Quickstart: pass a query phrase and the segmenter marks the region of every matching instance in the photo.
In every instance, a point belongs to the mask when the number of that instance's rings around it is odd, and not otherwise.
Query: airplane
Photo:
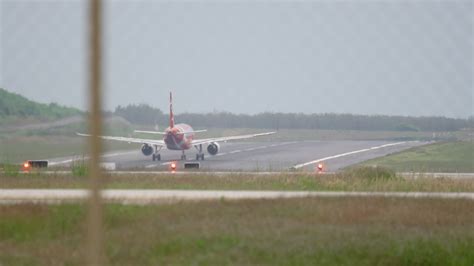
[[[218,142],[224,142],[232,140],[246,139],[261,136],[274,134],[276,132],[269,132],[254,134],[220,137],[201,139],[194,139],[195,133],[205,132],[207,130],[194,130],[190,125],[181,123],[179,124],[175,124],[173,111],[172,96],[172,92],[170,92],[169,109],[170,107],[169,126],[164,132],[135,130],[134,132],[138,133],[155,134],[164,136],[162,140],[109,136],[100,136],[100,138],[107,140],[111,140],[132,143],[142,144],[141,149],[142,154],[146,156],[152,155],[152,161],[161,161],[161,156],[160,151],[165,148],[169,150],[182,150],[181,160],[186,160],[186,156],[185,151],[193,147],[193,146],[197,149],[196,160],[204,160],[203,145],[207,145],[207,152],[211,155],[216,155],[219,151],[220,147]],[[80,136],[92,136],[88,134],[75,133]]]

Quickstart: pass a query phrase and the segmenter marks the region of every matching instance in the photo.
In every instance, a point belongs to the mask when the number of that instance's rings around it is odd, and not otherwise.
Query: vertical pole
[[[101,68],[101,37],[102,31],[101,24],[102,0],[89,0],[89,65],[90,71],[89,82],[90,125],[91,135],[89,144],[90,148],[90,159],[89,163],[90,173],[90,194],[88,214],[86,253],[88,265],[103,265],[104,261],[104,250],[102,223],[102,206],[100,193],[101,185],[101,176],[99,164],[101,151],[102,149],[100,136],[102,131],[101,102],[101,79],[102,75]]]

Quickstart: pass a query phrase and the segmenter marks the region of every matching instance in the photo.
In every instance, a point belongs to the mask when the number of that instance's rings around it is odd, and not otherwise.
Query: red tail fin
[[[172,128],[174,127],[174,117],[172,103],[172,92],[170,92],[170,114],[169,123],[169,127]]]

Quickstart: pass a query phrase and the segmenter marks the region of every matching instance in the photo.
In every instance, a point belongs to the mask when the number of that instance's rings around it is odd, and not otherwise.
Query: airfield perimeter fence
[[[138,86],[144,85],[136,68],[141,62],[133,57],[143,50],[150,50],[150,56],[154,58],[155,49],[167,48],[166,43],[156,48],[155,44],[140,41],[141,34],[151,34],[154,25],[149,21],[150,15],[141,16],[143,5],[153,3],[169,5],[166,1],[132,1],[74,0],[54,1],[0,0],[0,87],[22,89],[36,100],[56,99],[62,105],[77,105],[76,101],[84,94],[84,89],[75,90],[71,88],[87,88],[89,117],[89,130],[92,135],[88,140],[90,148],[90,200],[88,205],[86,254],[88,265],[101,265],[107,262],[104,251],[103,207],[100,192],[103,185],[99,163],[102,146],[100,138],[103,126],[102,116],[104,87],[108,88],[111,84],[104,84],[106,69],[112,66],[104,60],[112,40],[105,31],[105,17],[111,14],[111,3],[122,3],[125,7],[113,7],[115,11],[123,9],[126,18],[114,25],[120,33],[117,42],[124,42],[119,48],[128,51],[123,53],[124,60],[113,61],[121,63],[116,70],[123,75],[132,76],[131,80]],[[388,21],[378,9],[367,9],[366,16],[378,16],[383,23],[368,25],[350,6],[372,2],[363,0],[332,3],[328,1],[313,1],[321,5],[304,11],[309,12],[320,7],[331,12],[339,8],[347,23],[355,25],[344,29],[356,29],[363,26],[371,29],[364,40],[355,30],[340,34],[324,21],[319,21],[321,34],[307,35],[309,42],[314,38],[329,38],[348,46],[330,48],[322,46],[320,50],[330,51],[334,53],[319,55],[340,67],[338,60],[342,59],[342,65],[349,64],[350,68],[341,68],[327,74],[324,69],[318,69],[326,74],[321,79],[340,79],[346,69],[354,70],[345,85],[351,86],[350,79],[364,76],[366,70],[354,60],[359,48],[371,42],[377,44],[367,61],[380,65],[373,78],[366,81],[368,85],[383,87],[383,77],[388,82],[402,84],[401,79],[414,79],[420,92],[411,91],[427,95],[426,102],[420,104],[420,108],[430,102],[442,103],[446,99],[452,98],[452,94],[443,90],[439,95],[429,95],[423,88],[434,84],[415,78],[416,73],[436,75],[437,66],[452,73],[452,83],[439,79],[434,81],[447,87],[472,86],[472,73],[468,78],[458,73],[473,69],[473,36],[472,15],[468,27],[459,27],[453,22],[458,14],[447,9],[446,14],[436,10],[421,18],[420,26],[412,21],[403,19]],[[386,1],[373,1],[373,5],[387,5],[386,15],[393,19],[404,8],[415,7],[419,10],[430,9],[430,1]],[[433,39],[443,43],[446,54],[431,58],[426,58],[416,52],[425,49],[437,50],[440,45]],[[422,32],[423,27],[440,18],[449,30],[449,36],[443,30]],[[428,38],[418,47],[404,36],[401,29],[406,29],[414,37],[418,34],[424,34]],[[380,90],[371,95],[359,95],[351,101],[358,101],[358,97],[374,97],[380,100],[378,104],[390,104],[391,99]],[[414,58],[414,65],[423,66],[420,70],[397,57],[396,49],[405,49],[408,55]],[[471,1],[447,1],[432,1],[437,5],[461,5],[472,11],[473,5]],[[396,29],[389,34],[399,37],[394,44],[377,34],[389,29]],[[53,95],[59,86],[69,96],[62,103]],[[315,102],[319,105],[329,106],[324,91]],[[411,75],[401,76],[393,70],[408,68]],[[181,7],[188,4],[195,8],[197,1],[180,2]],[[378,55],[384,54],[383,58],[392,60],[385,64],[380,62]],[[136,25],[133,32],[128,32],[124,25]],[[262,1],[259,5],[282,4],[271,1]],[[404,100],[411,103],[411,94],[406,94]],[[472,91],[462,96],[472,99]],[[289,5],[307,1],[283,2]],[[300,49],[309,49],[303,42]],[[460,106],[453,105],[445,107],[455,109]],[[289,65],[294,64],[291,58],[287,58]],[[189,27],[189,32],[198,29]],[[130,93],[137,88],[128,88]],[[174,23],[180,24],[179,17]],[[288,23],[298,23],[297,19]],[[187,67],[186,62],[182,62],[183,67]],[[230,119],[222,119],[228,124]],[[461,66],[455,62],[464,62]],[[221,62],[214,57],[214,62]],[[162,73],[169,73],[162,68]],[[297,120],[290,117],[288,121]],[[342,5],[335,8],[331,5]],[[464,35],[469,37],[460,40]],[[192,49],[188,46],[181,49]],[[391,23],[396,26],[387,27]],[[198,38],[199,32],[194,32]],[[339,95],[342,100],[345,95]]]
[[[89,153],[89,179],[90,195],[88,203],[86,240],[85,245],[86,258],[83,263],[90,265],[103,265],[107,263],[104,251],[103,208],[100,193],[103,181],[99,164],[102,147],[102,141],[98,136],[102,133],[103,53],[103,0],[30,1],[22,0],[0,0],[0,88],[21,90],[29,88],[29,97],[36,101],[43,101],[48,98],[57,99],[50,87],[63,86],[63,99],[71,104],[84,94],[89,96],[87,100],[88,104],[89,130],[92,136],[88,139]],[[11,115],[37,115],[41,117],[62,115],[57,113],[48,113],[44,111],[48,108],[56,110],[62,107],[53,103],[47,107],[15,106],[8,106],[7,115],[17,108],[21,111]],[[73,88],[87,88],[87,94],[80,90]]]
[[[89,254],[89,259],[88,263],[91,265],[101,265],[105,262],[104,245],[104,230],[102,230],[103,222],[103,208],[100,193],[102,180],[101,173],[101,169],[99,165],[102,151],[102,144],[99,136],[102,134],[102,91],[102,17],[102,0],[90,0],[89,20],[89,41],[90,49],[89,56],[90,72],[89,83],[90,106],[91,114],[90,119],[91,137],[89,142],[91,157],[89,161],[90,167],[90,193],[91,193],[89,206],[88,221],[87,254]]]

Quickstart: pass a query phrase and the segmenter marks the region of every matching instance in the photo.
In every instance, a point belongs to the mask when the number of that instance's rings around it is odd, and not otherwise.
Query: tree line
[[[175,114],[175,121],[190,124],[194,127],[199,128],[248,128],[283,129],[315,129],[338,130],[357,130],[380,131],[455,131],[467,128],[474,128],[474,116],[467,119],[461,119],[441,117],[434,116],[430,117],[420,117],[373,115],[338,114],[332,113],[314,114],[292,113],[280,113],[266,112],[252,115],[246,114],[235,114],[227,112],[214,112],[205,114],[189,113]],[[132,105],[134,104],[123,107],[119,105],[115,110],[114,114],[122,117],[134,124],[167,126],[169,117],[159,109],[146,104]]]

